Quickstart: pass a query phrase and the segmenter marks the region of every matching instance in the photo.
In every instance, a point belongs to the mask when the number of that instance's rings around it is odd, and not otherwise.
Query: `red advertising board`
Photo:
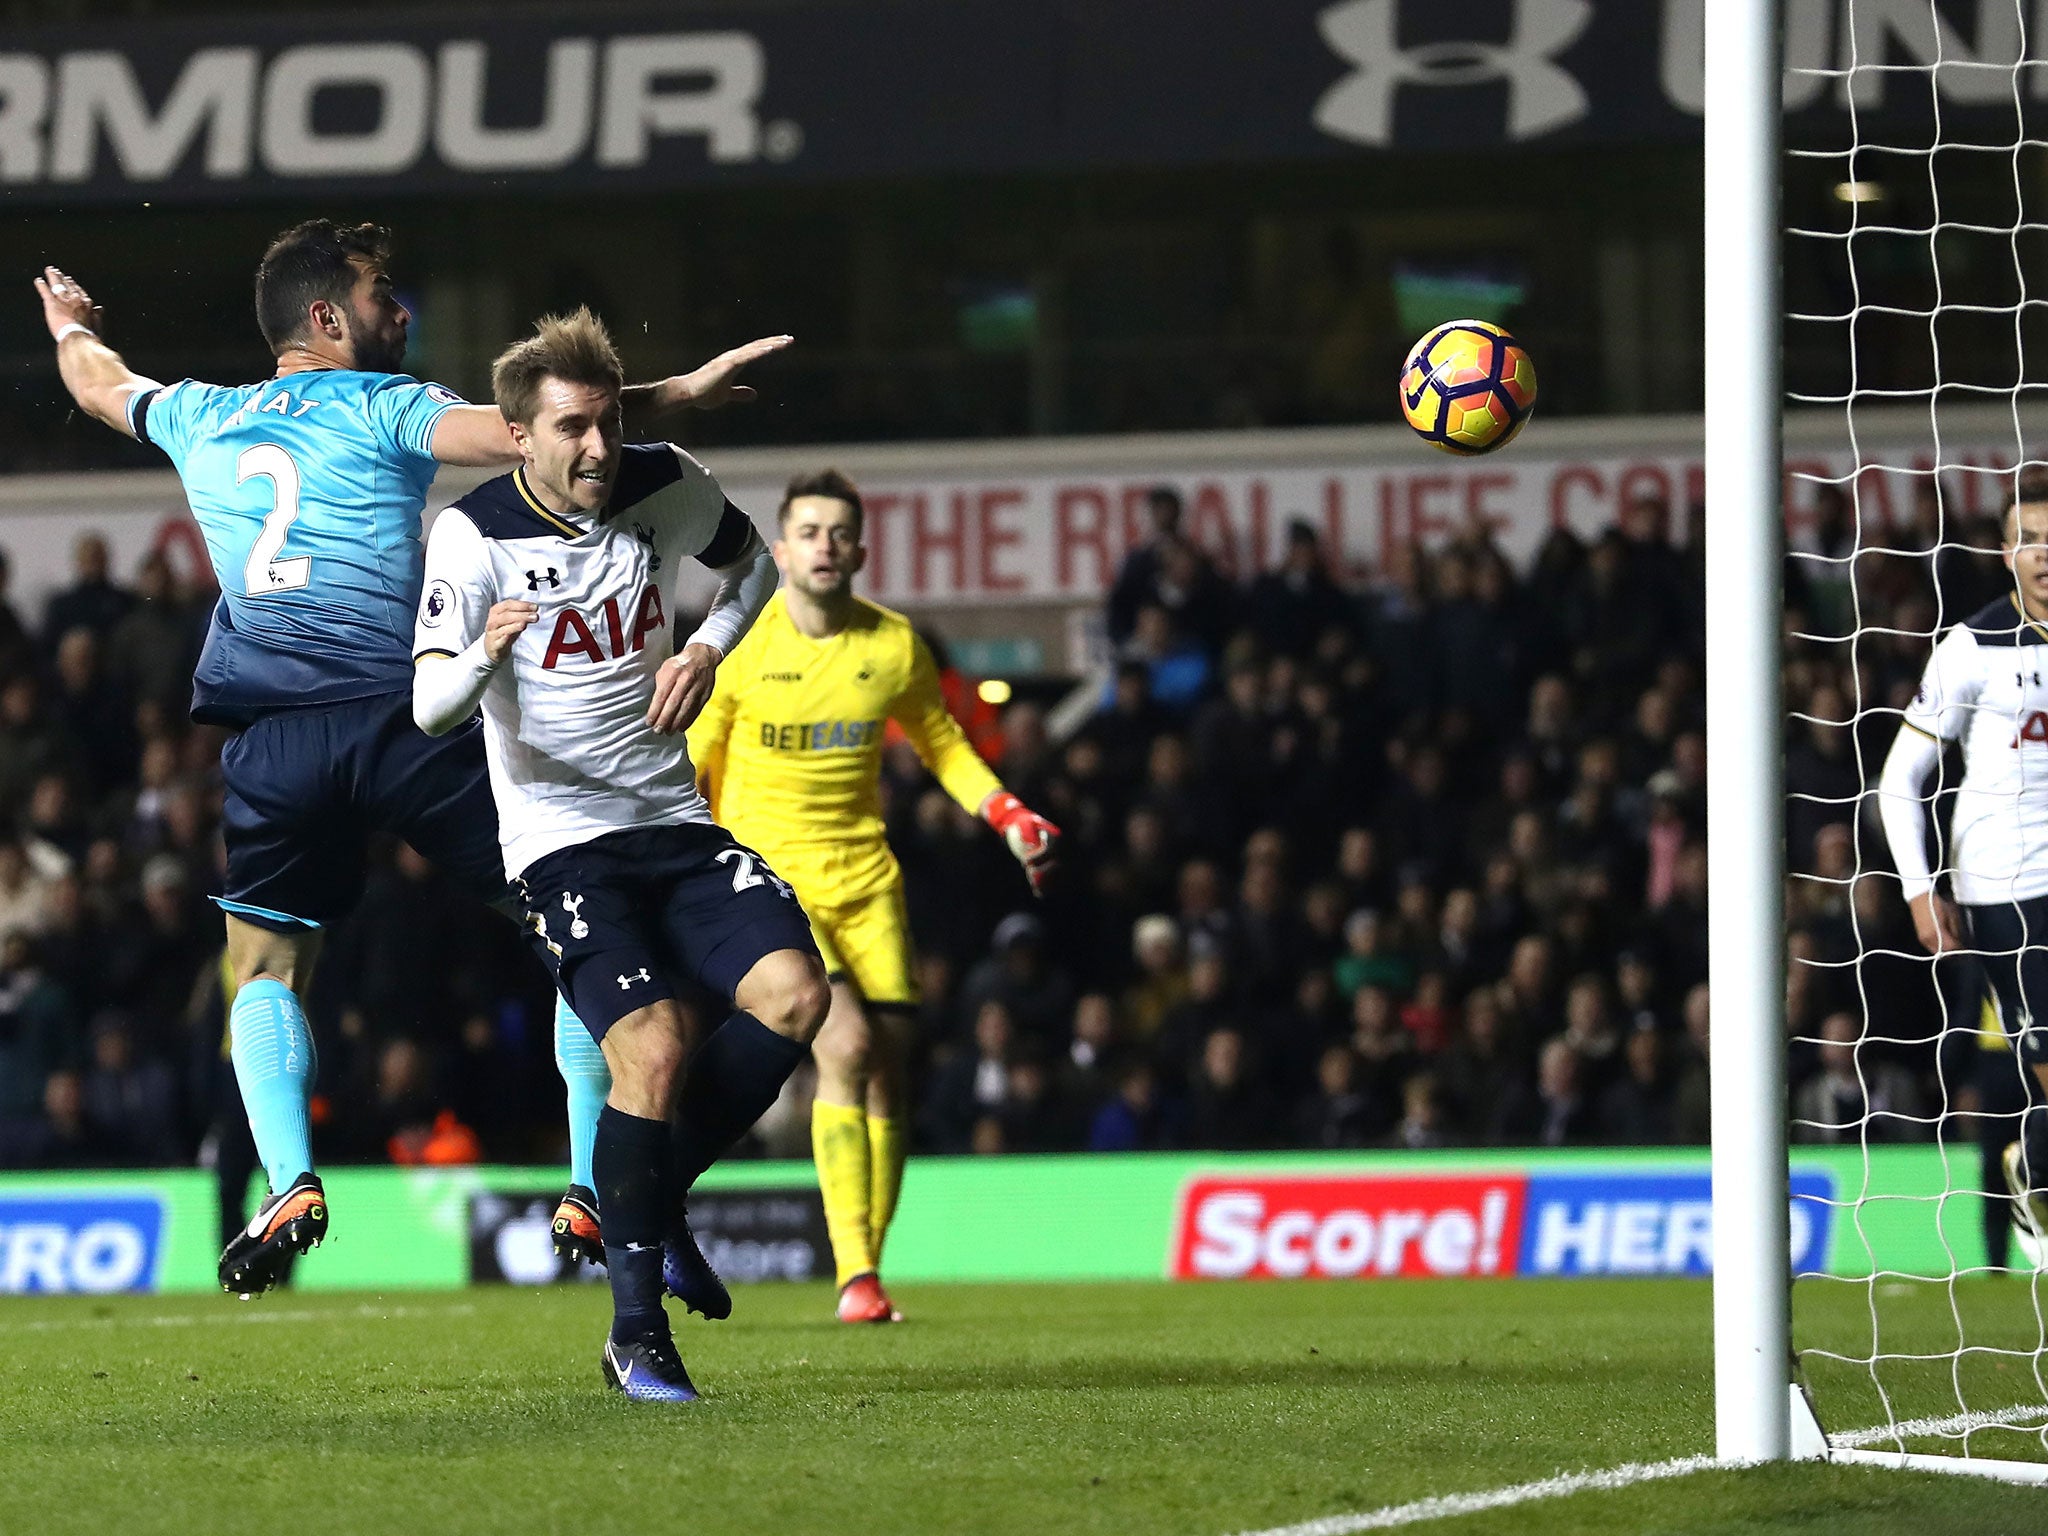
[[[1196,1178],[1183,1189],[1171,1264],[1174,1279],[1510,1276],[1516,1271],[1527,1180],[1520,1172],[1495,1176],[1302,1178],[1290,1177]]]

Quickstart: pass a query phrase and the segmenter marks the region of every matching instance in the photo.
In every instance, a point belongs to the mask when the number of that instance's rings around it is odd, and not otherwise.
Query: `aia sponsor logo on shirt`
[[[588,616],[570,607],[558,611],[543,662],[543,670],[551,670],[576,657],[594,663],[618,660],[644,649],[647,635],[664,631],[668,622],[658,590],[651,586],[643,589],[629,627],[616,598],[607,598],[597,613]]]

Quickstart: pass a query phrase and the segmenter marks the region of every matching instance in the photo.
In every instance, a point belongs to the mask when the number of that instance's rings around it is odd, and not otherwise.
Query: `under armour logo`
[[[622,974],[617,977],[618,983],[622,991],[628,989],[636,982],[646,982],[652,980],[648,969],[643,967],[633,974]]]
[[[580,909],[586,898],[580,895],[574,895],[565,892],[562,901],[562,908],[571,915],[570,935],[572,939],[579,940],[586,938],[590,933],[589,925],[580,916]]]
[[[1333,50],[1358,67],[1354,74],[1329,89],[1314,108],[1313,121],[1325,134],[1380,147],[1393,141],[1395,100],[1402,85],[1453,87],[1503,80],[1508,88],[1508,132],[1515,139],[1531,138],[1583,118],[1590,108],[1586,92],[1574,75],[1554,59],[1576,41],[1594,15],[1591,0],[1514,0],[1512,28],[1507,42],[1447,41],[1404,49],[1398,44],[1399,0],[1345,0],[1321,13],[1317,25]]]
[[[551,589],[559,587],[560,580],[555,568],[547,567],[543,573],[530,569],[525,572],[530,590],[537,590],[544,579]]]

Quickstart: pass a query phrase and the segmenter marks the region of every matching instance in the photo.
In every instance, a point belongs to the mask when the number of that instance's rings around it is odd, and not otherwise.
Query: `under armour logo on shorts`
[[[556,568],[548,567],[543,572],[530,569],[525,572],[530,590],[537,590],[544,579],[551,589],[559,587],[560,581]]]
[[[618,983],[622,991],[629,989],[632,984],[637,981],[642,982],[650,981],[651,977],[647,968],[641,967],[637,973],[632,975],[622,974],[617,977]]]

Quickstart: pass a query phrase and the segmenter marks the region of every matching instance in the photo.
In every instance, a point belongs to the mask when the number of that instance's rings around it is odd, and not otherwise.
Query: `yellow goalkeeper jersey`
[[[887,887],[899,874],[886,842],[878,792],[884,721],[894,719],[949,795],[973,815],[1002,783],[973,748],[943,702],[936,662],[904,615],[855,597],[853,619],[841,633],[819,642],[800,633],[780,591],[719,668],[714,695],[688,733],[689,749],[717,820],[800,888],[829,877],[833,902],[854,900]]]

